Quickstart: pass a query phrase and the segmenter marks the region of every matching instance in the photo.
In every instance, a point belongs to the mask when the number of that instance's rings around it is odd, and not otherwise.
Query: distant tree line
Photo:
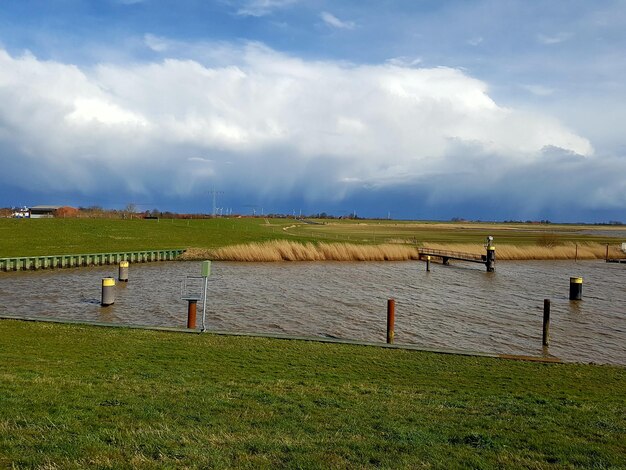
[[[130,203],[123,209],[106,209],[98,205],[94,205],[86,207],[80,206],[76,208],[68,206],[64,206],[54,211],[53,216],[60,218],[106,218],[135,219],[202,219],[218,217],[255,218],[309,219],[335,219],[340,220],[344,219],[355,220],[363,219],[354,212],[346,215],[336,215],[325,212],[314,213],[306,215],[298,215],[278,213],[272,213],[264,215],[254,214],[255,215],[232,214],[225,216],[218,216],[202,213],[181,213],[169,211],[161,211],[156,208],[151,210],[137,211],[136,204]],[[543,219],[538,221],[528,220],[517,220],[511,219],[501,221],[505,223],[526,224],[552,224],[551,220]],[[609,220],[608,222],[590,223],[580,222],[576,225],[603,225],[620,226],[625,224],[621,221]],[[5,207],[0,209],[0,218],[10,218],[17,208]],[[467,222],[481,223],[485,221],[477,220],[470,220],[459,217],[454,217],[449,220],[456,223]]]

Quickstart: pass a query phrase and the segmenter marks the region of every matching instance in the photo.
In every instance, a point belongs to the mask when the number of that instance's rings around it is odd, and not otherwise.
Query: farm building
[[[34,206],[30,208],[30,218],[50,218],[54,216],[53,213],[62,206],[52,205],[37,205],[39,206]]]

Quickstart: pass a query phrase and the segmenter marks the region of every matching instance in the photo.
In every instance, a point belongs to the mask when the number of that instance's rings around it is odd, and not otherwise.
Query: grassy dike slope
[[[626,468],[626,370],[620,367],[531,363],[354,346],[242,337],[168,333],[118,328],[5,321],[0,321],[0,467],[81,468],[267,468],[271,467],[330,468],[392,467],[397,468]]]
[[[130,220],[114,219],[52,219],[0,219],[0,257],[94,253],[195,247],[212,248],[234,244],[264,241],[279,238],[294,238],[284,233],[282,227],[290,225],[293,221],[278,221],[267,227],[262,219],[172,219],[154,220],[134,219]]]

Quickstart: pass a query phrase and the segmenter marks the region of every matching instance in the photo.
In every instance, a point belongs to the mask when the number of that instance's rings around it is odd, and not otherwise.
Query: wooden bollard
[[[188,300],[188,309],[187,328],[194,329],[196,328],[196,320],[197,304],[197,300],[193,300],[192,299]]]
[[[551,303],[549,299],[544,299],[543,322],[543,329],[542,342],[543,346],[549,346],[549,337],[550,315],[550,311]]]
[[[394,333],[395,311],[395,299],[388,299],[387,312],[387,344],[393,344],[394,340]]]
[[[426,271],[429,272],[430,272],[430,262],[431,258],[432,257],[428,256],[426,258]]]

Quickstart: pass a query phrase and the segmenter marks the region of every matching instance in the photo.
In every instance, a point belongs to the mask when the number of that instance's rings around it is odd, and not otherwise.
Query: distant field
[[[457,223],[390,221],[338,221],[327,222],[323,225],[301,224],[289,231],[294,234],[327,240],[337,239],[373,243],[400,241],[419,243],[440,243],[471,244],[482,243],[487,235],[493,235],[497,244],[534,245],[553,242],[560,243],[576,242],[601,243],[615,243],[619,240],[606,234],[622,232],[626,234],[626,227],[564,225],[550,224],[542,225],[491,223]]]
[[[356,221],[317,220],[306,223],[292,219],[238,218],[142,220],[144,219],[62,219],[0,219],[0,257],[45,255],[173,248],[193,248],[208,249],[273,240],[289,240],[299,242],[311,242],[371,244],[405,243],[414,245],[433,244],[481,244],[487,235],[494,236],[496,245],[549,246],[576,243],[616,244],[626,239],[611,237],[611,233],[626,233],[626,227],[557,225],[453,223],[377,221],[360,220]]]

